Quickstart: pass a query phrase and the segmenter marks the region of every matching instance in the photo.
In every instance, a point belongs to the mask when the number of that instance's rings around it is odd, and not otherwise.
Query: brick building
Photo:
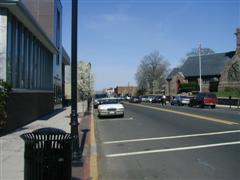
[[[114,91],[115,91],[115,93],[119,96],[123,96],[127,95],[132,96],[136,95],[137,91],[137,87],[135,86],[117,86]]]

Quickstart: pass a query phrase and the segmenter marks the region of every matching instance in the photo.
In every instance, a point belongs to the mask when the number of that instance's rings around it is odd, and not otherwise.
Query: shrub
[[[229,97],[229,96],[233,97],[240,98],[240,90],[232,88],[228,87],[230,88],[225,88],[224,91],[220,91],[215,94],[219,97]]]
[[[11,91],[11,86],[7,83],[2,80],[0,80],[0,127],[3,127],[6,123],[7,118],[6,107],[7,99],[9,95],[10,89]]]
[[[182,83],[184,84],[180,84],[179,87],[179,93],[186,92],[199,91],[199,87],[198,83]]]

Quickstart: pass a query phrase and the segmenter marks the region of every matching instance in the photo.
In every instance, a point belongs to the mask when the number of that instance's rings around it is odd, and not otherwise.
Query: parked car
[[[132,98],[129,96],[125,96],[125,100],[128,101]]]
[[[108,97],[109,96],[105,93],[96,93],[94,99],[94,108],[98,108],[99,102],[100,100]]]
[[[203,92],[199,93],[194,97],[190,99],[189,107],[190,105],[190,107],[195,106],[199,106],[203,108],[206,106],[210,106],[211,108],[215,108],[217,103],[218,103],[218,100],[215,94],[211,93],[201,93]]]
[[[101,99],[102,98],[97,98],[99,99],[94,99],[94,107],[95,109],[98,108],[99,102]]]
[[[141,103],[141,98],[136,96],[135,96],[131,97],[132,98],[128,101],[131,103]]]
[[[175,98],[171,101],[171,105],[180,105],[178,106],[183,105],[188,105],[190,102],[190,97],[186,96],[178,96],[174,97]]]
[[[124,117],[124,108],[123,104],[120,103],[118,98],[105,98],[101,100],[99,105],[98,106],[98,115],[99,117],[116,116]]]
[[[161,103],[162,101],[162,96],[154,96],[152,100],[152,103]]]
[[[153,95],[149,95],[151,96],[147,96],[146,102],[151,103],[154,97]]]
[[[140,99],[141,97],[141,102],[146,102],[148,98],[148,96],[141,96]]]

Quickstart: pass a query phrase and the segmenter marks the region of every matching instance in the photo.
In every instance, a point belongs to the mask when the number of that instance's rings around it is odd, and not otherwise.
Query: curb
[[[221,108],[225,108],[231,109],[232,108],[233,109],[240,109],[238,106],[231,105],[231,108],[230,108],[230,105],[222,105],[218,104],[215,106]]]
[[[86,151],[87,155],[85,157],[83,168],[83,174],[82,179],[85,180],[98,180],[98,169],[97,152],[96,144],[95,127],[95,123],[93,113],[93,108],[92,106],[91,112],[92,112],[88,121],[89,122],[88,125],[90,130],[90,134],[87,138],[86,143],[85,145],[87,150]]]
[[[93,113],[91,115],[91,126],[90,143],[90,175],[91,179],[96,180],[98,179],[98,170],[97,153],[96,139],[95,132],[95,123],[93,115]],[[93,108],[92,111],[93,112]]]

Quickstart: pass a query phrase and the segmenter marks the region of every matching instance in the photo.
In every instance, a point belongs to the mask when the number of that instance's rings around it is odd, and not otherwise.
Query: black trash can
[[[71,145],[72,139],[70,134],[60,129],[52,128],[42,128],[31,132],[33,133],[27,133],[20,136],[25,141],[24,164],[24,179],[27,180],[71,180],[71,149]]]

